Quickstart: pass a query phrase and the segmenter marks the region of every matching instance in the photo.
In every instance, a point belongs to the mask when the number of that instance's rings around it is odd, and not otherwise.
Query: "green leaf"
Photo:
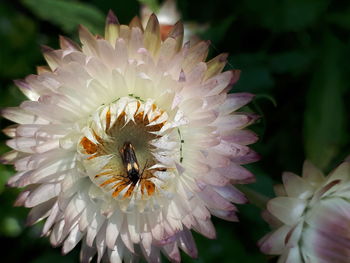
[[[235,55],[231,56],[227,65],[227,69],[231,69],[233,68],[242,70],[240,77],[240,79],[234,87],[234,91],[240,91],[258,93],[264,93],[270,89],[274,86],[274,81],[271,74],[270,70],[268,69],[267,62],[268,56],[264,53],[250,53]]]
[[[69,263],[73,263],[77,262],[77,258],[73,257],[70,253],[68,256],[66,254],[63,258],[63,255],[57,251],[49,251],[40,254],[33,260],[29,263],[48,263],[46,262],[55,263],[63,263],[61,262]]]
[[[21,232],[22,230],[17,218],[9,216],[7,216],[1,220],[1,226],[0,233],[1,231],[3,235],[9,237],[14,237],[18,236]]]
[[[295,31],[309,27],[315,23],[322,13],[324,13],[328,6],[330,0],[282,0],[278,1],[272,0],[266,0],[264,1],[256,0],[254,1],[247,1],[246,3],[248,10],[253,12],[253,17],[251,18],[258,23],[262,23],[263,26],[274,31]]]
[[[32,12],[42,19],[52,23],[60,27],[64,31],[68,33],[72,33],[76,30],[78,25],[81,24],[85,26],[95,33],[101,33],[104,25],[105,15],[99,10],[94,7],[84,3],[66,0],[22,0],[23,4],[29,8]]]
[[[0,5],[0,41],[1,45],[0,58],[0,78],[7,79],[11,79],[23,77],[23,75],[32,72],[33,64],[38,61],[41,56],[39,50],[37,43],[37,29],[34,21],[26,16],[18,12],[14,12],[11,7],[3,6]],[[3,92],[5,88],[1,86],[6,82],[1,81],[0,84],[1,91]]]
[[[348,8],[348,10],[341,12],[334,13],[330,13],[327,17],[327,20],[331,23],[344,28],[346,29],[350,29],[350,11]]]
[[[234,87],[235,91],[240,91],[253,92],[255,93],[260,91],[264,92],[269,89],[274,85],[274,82],[269,70],[263,67],[251,67],[253,68],[242,69],[242,71],[240,79],[236,85]]]
[[[16,106],[26,99],[25,95],[20,91],[18,87],[13,84],[10,85],[6,87],[1,87],[1,85],[0,84],[0,88],[2,91],[2,100],[0,100],[0,107],[11,107]],[[0,121],[1,123],[1,119]]]
[[[213,44],[217,44],[221,42],[224,38],[227,32],[235,19],[236,18],[232,15],[210,26],[205,32],[201,33],[199,29],[199,33],[203,39],[209,39],[212,41],[212,46],[215,50],[216,49],[213,45]]]
[[[341,69],[339,62],[343,50],[340,42],[333,36],[328,33],[325,36],[323,47],[319,50],[317,68],[314,73],[311,85],[307,95],[305,115],[304,118],[304,145],[307,158],[323,169],[327,167],[334,157],[339,153],[340,149],[346,141],[346,117],[344,96],[344,92],[346,83],[342,79]]]
[[[306,69],[307,69],[310,64],[312,61],[313,57],[313,53],[311,52],[304,51],[298,50],[292,50],[294,51],[290,51],[278,53],[270,56],[270,67],[273,72],[278,73],[295,73],[297,74],[302,72]]]
[[[277,102],[275,98],[271,95],[267,94],[256,94],[256,96],[254,98],[254,102],[258,101],[256,100],[264,99],[271,102],[275,108],[276,106],[277,108]]]
[[[267,262],[266,257],[258,252],[258,247],[255,245],[257,240],[251,240],[251,234],[258,232],[261,234],[260,223],[263,223],[261,218],[259,223],[254,222],[254,227],[246,228],[243,239],[240,231],[242,228],[242,223],[234,225],[232,222],[228,223],[222,221],[215,218],[213,219],[217,234],[217,238],[213,240],[208,239],[194,232],[193,231],[198,250],[198,259],[192,259],[183,253],[182,260],[186,263],[204,263],[209,262],[232,263],[257,263],[255,262],[263,263]]]
[[[13,172],[9,169],[3,165],[0,165],[0,195],[3,192],[6,184],[11,175],[13,175]]]

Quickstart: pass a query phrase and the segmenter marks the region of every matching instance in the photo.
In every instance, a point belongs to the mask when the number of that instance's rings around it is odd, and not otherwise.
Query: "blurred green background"
[[[241,79],[232,91],[254,92],[257,96],[249,108],[263,116],[253,128],[260,136],[260,142],[253,146],[262,156],[261,162],[247,166],[256,174],[257,182],[248,187],[267,197],[273,197],[272,185],[280,180],[281,172],[287,170],[300,174],[303,161],[306,157],[327,172],[349,155],[349,121],[350,105],[348,101],[350,89],[350,69],[349,65],[350,51],[350,1],[328,0],[190,0],[178,0],[178,6],[184,20],[211,25],[200,36],[212,41],[211,56],[224,52],[230,52],[228,69],[237,68],[242,70]],[[105,16],[110,8],[114,10],[121,23],[128,23],[134,15],[138,15],[140,3],[135,0],[90,0],[86,1],[52,0],[24,0],[20,1],[2,0],[0,4],[0,107],[17,106],[24,98],[11,81],[35,73],[36,66],[45,64],[39,48],[43,44],[58,49],[58,35],[62,34],[77,40],[77,24],[84,24],[95,33],[102,33]],[[29,228],[25,227],[27,209],[12,206],[19,191],[5,186],[7,180],[14,172],[12,167],[0,165],[0,226],[1,262],[15,263],[78,262],[79,248],[63,258],[59,248],[51,248],[47,239],[40,237],[41,224]],[[218,234],[217,240],[210,240],[195,234],[200,257],[194,261],[183,254],[183,262],[201,262],[254,263],[275,262],[275,260],[260,254],[255,242],[268,231],[268,227],[260,217],[261,210],[252,204],[240,206],[240,223],[230,223],[214,219]],[[8,150],[4,143],[6,137],[1,135],[1,153]],[[1,118],[2,129],[11,123]],[[142,0],[155,6],[157,0]]]

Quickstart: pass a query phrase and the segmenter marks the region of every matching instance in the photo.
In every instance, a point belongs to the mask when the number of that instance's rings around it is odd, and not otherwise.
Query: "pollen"
[[[106,114],[106,131],[109,130],[111,121],[111,114],[109,109]]]
[[[146,182],[143,182],[141,187],[144,188],[146,188],[148,195],[150,195],[150,196],[154,194],[155,190],[155,184],[153,182],[149,181],[144,181]]]
[[[97,152],[98,146],[91,141],[86,137],[83,137],[81,141],[80,142],[81,146],[84,148],[86,153],[89,154],[93,154]]]

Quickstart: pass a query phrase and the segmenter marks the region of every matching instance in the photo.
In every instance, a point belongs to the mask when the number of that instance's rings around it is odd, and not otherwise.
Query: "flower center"
[[[142,101],[139,99],[127,97],[123,97],[108,106],[104,105],[99,108],[95,115],[91,117],[87,126],[83,129],[84,134],[80,140],[78,150],[82,157],[82,162],[88,175],[93,182],[105,192],[109,194],[114,198],[122,200],[129,199],[147,200],[153,196],[159,194],[162,189],[166,188],[166,178],[172,167],[167,167],[158,161],[155,153],[158,149],[151,143],[161,139],[160,131],[166,123],[168,119],[167,113],[156,106],[152,100]]]

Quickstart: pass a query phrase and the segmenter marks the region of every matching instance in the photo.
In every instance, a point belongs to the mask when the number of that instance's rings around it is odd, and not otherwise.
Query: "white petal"
[[[298,222],[299,221],[303,213],[306,206],[306,204],[305,200],[295,198],[283,197],[278,197],[269,201],[267,206],[269,211],[270,212],[280,220],[284,223],[288,225],[292,225]]]
[[[112,249],[115,247],[115,244],[120,232],[121,226],[123,222],[123,214],[121,213],[115,213],[110,217],[106,230],[106,243],[109,248]]]
[[[298,197],[304,199],[306,199],[310,197],[313,193],[313,189],[311,185],[305,180],[297,175],[296,175],[292,173],[286,172],[282,174],[284,186],[288,196],[294,197]]]
[[[65,254],[69,253],[78,243],[82,238],[83,236],[82,232],[79,231],[79,227],[77,224],[71,231],[69,234],[69,235],[64,242],[62,249],[62,253]]]
[[[26,207],[33,207],[37,205],[45,202],[57,196],[59,193],[61,189],[60,184],[43,184],[38,187],[28,196],[26,201],[25,204]]]
[[[283,252],[286,243],[285,240],[288,233],[291,229],[291,227],[289,226],[284,225],[273,232],[264,237],[263,238],[263,239],[259,241],[260,248],[262,252],[271,255],[275,255],[280,254]]]

